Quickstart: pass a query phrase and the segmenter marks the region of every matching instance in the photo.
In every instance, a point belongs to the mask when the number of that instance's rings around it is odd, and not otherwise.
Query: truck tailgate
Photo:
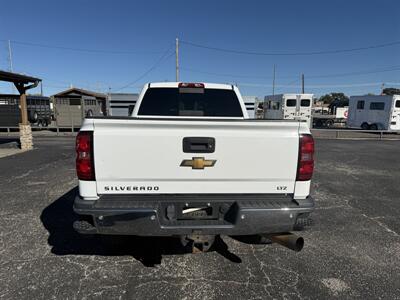
[[[148,193],[172,194],[205,193],[293,193],[295,184],[299,142],[298,123],[293,122],[242,120],[181,120],[138,119],[93,119],[94,133],[94,154],[97,194]],[[215,151],[211,153],[184,153],[182,140],[186,137],[209,137],[215,139]],[[199,158],[204,169],[193,169],[194,158]]]

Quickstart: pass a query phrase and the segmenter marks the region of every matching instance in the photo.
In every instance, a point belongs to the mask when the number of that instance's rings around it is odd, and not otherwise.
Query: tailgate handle
[[[211,153],[215,152],[215,138],[209,137],[187,137],[183,138],[183,152],[186,153]]]

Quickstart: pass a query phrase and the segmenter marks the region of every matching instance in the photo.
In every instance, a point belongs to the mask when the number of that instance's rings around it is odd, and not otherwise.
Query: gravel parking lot
[[[400,141],[317,140],[317,161],[312,190],[317,204],[312,228],[302,233],[306,243],[302,252],[296,253],[277,245],[251,245],[226,236],[215,247],[215,251],[201,254],[184,254],[177,240],[165,238],[112,237],[104,239],[98,237],[86,238],[75,233],[72,228],[74,217],[72,203],[77,184],[74,167],[74,139],[70,137],[35,137],[35,150],[0,158],[0,298],[9,299],[58,298],[126,298],[133,299],[152,298],[181,299],[263,299],[267,298],[288,299],[361,298],[400,299]]]

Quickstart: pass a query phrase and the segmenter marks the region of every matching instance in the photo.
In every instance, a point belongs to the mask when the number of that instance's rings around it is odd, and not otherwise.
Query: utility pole
[[[272,91],[272,95],[274,95],[275,91],[275,80],[276,70],[276,66],[274,63],[273,68],[273,76]]]
[[[9,58],[8,56],[9,60],[9,66],[10,72],[13,72],[13,69],[12,54],[11,42],[12,41],[8,40],[8,50]],[[15,87],[14,84],[10,84],[12,85],[12,89],[13,93],[15,91]]]
[[[110,115],[111,105],[111,87],[108,87],[107,106],[106,104],[107,109],[106,107],[106,113],[108,117]],[[128,112],[129,110],[130,105],[128,108]]]
[[[10,72],[13,72],[12,54],[11,43],[11,42],[12,41],[8,40],[8,44],[9,60],[9,66]]]
[[[304,78],[304,74],[301,74],[301,78],[302,88],[302,94],[306,93],[305,92],[304,83],[305,85]]]
[[[180,81],[179,80],[179,40],[180,39],[176,38],[176,47],[175,51],[176,57],[176,82]]]

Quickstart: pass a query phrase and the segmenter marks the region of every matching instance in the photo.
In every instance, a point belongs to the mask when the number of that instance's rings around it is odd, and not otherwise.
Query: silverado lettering
[[[156,186],[104,186],[104,190],[107,191],[158,191],[160,187]]]

